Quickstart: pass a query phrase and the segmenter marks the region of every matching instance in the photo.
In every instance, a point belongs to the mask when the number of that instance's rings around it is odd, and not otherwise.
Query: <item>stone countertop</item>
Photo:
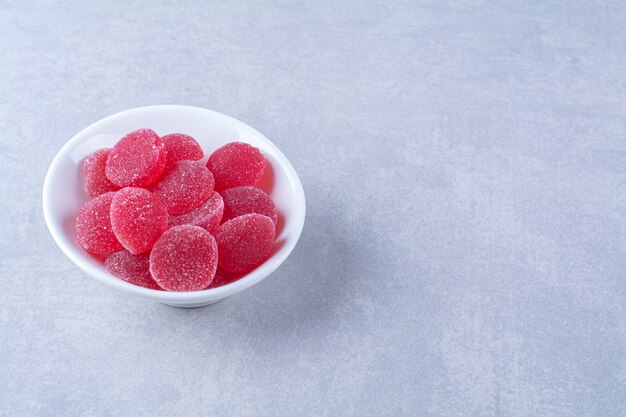
[[[511,2],[268,2],[112,2],[0,2],[0,416],[203,416],[617,416],[626,411],[626,7],[623,1],[569,4],[549,1],[515,5]],[[60,147],[84,126],[115,112],[142,105],[171,103],[202,106],[235,116],[263,132],[283,150],[300,174],[307,196],[307,221],[300,242],[285,264],[262,283],[211,307],[186,311],[121,295],[80,272],[56,247],[44,224],[40,201],[45,170]]]

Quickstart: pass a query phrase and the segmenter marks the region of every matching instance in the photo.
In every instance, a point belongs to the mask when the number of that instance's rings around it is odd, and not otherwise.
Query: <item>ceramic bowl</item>
[[[46,223],[53,238],[64,254],[75,264],[89,275],[114,289],[128,294],[178,307],[188,308],[209,305],[246,289],[266,278],[282,264],[295,247],[303,228],[305,217],[305,197],[301,181],[288,159],[269,139],[245,123],[223,114],[203,108],[177,105],[157,105],[128,110],[109,116],[87,127],[69,140],[56,155],[49,168],[43,188],[43,209]],[[75,219],[80,208],[89,199],[83,188],[80,166],[83,159],[96,150],[113,146],[123,135],[139,128],[151,128],[161,135],[172,133],[183,133],[193,136],[201,145],[205,154],[204,162],[214,150],[228,142],[236,141],[247,142],[259,148],[269,163],[259,186],[267,192],[276,204],[280,217],[277,228],[276,243],[271,257],[261,265],[237,281],[221,287],[195,292],[170,292],[153,290],[133,285],[115,277],[104,268],[102,261],[84,251],[76,241]]]

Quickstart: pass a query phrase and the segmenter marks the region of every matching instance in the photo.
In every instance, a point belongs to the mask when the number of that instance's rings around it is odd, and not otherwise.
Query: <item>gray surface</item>
[[[520,5],[479,2],[371,3],[366,7],[322,2],[266,4],[225,3],[176,5],[173,1],[85,6],[77,3],[0,5],[0,415],[103,415],[384,416],[613,416],[626,414],[626,113],[626,5],[616,2],[591,5],[536,2]],[[308,218],[301,241],[288,261],[266,281],[213,307],[188,311],[121,296],[81,273],[55,246],[44,225],[39,198],[47,166],[63,143],[89,123],[120,110],[155,103],[176,103],[202,106],[230,114],[258,128],[282,148],[302,177],[308,199]]]

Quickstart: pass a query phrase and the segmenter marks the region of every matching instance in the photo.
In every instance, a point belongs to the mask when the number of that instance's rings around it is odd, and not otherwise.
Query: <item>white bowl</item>
[[[46,222],[52,237],[66,256],[85,272],[107,285],[123,292],[177,307],[199,307],[214,303],[254,285],[269,275],[282,264],[294,248],[303,228],[305,216],[305,197],[301,182],[291,163],[272,142],[256,130],[242,122],[218,112],[196,107],[173,105],[158,105],[132,109],[109,116],[87,127],[68,141],[52,161],[45,180],[43,191],[43,209]],[[85,252],[76,241],[75,219],[80,207],[89,199],[82,187],[80,164],[85,157],[98,149],[112,146],[125,134],[139,128],[151,128],[161,135],[172,133],[184,133],[193,136],[202,146],[206,159],[213,151],[227,142],[238,141],[250,143],[261,150],[268,162],[266,172],[259,186],[269,193],[276,205],[280,215],[275,246],[272,256],[260,266],[235,282],[221,287],[195,292],[170,292],[153,290],[134,285],[117,278],[104,269],[102,261]]]

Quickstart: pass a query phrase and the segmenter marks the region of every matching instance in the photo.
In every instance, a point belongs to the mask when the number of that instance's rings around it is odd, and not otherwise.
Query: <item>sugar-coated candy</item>
[[[232,272],[247,272],[258,266],[271,255],[275,236],[275,227],[272,219],[264,215],[253,213],[236,217],[224,223],[217,228],[214,235],[217,242],[219,254],[219,267]]]
[[[212,192],[208,199],[203,204],[192,210],[179,215],[171,215],[169,218],[170,227],[187,224],[201,227],[212,233],[221,222],[224,209],[224,203],[220,194],[216,192]]]
[[[111,149],[109,148],[105,148],[96,151],[87,157],[82,164],[82,170],[84,181],[84,186],[85,190],[89,196],[94,197],[108,192],[120,190],[120,187],[110,181],[107,177],[105,172],[107,159]]]
[[[173,215],[185,213],[197,207],[205,201],[213,190],[214,184],[213,174],[204,166],[194,161],[183,160],[167,167],[163,175],[159,181],[151,186],[150,189],[163,202],[167,209],[168,213]]]
[[[217,268],[218,252],[216,241],[210,233],[201,227],[186,225],[172,227],[166,231],[155,244],[150,255],[150,272],[159,286],[168,291],[177,291],[181,292],[202,290],[208,287],[214,277]]]
[[[97,150],[82,162],[84,187],[88,195],[94,198],[82,207],[76,219],[77,241],[85,250],[104,259],[104,266],[110,273],[127,282],[150,289],[182,292],[216,288],[235,282],[269,258],[273,252],[278,214],[275,204],[263,190],[255,186],[264,174],[267,162],[259,149],[242,141],[229,143],[212,152],[205,166],[201,161],[204,155],[202,148],[193,137],[180,133],[172,133],[161,138],[152,129],[140,129],[123,136],[113,148]]]
[[[116,237],[113,231],[110,215],[110,209],[115,193],[109,192],[94,198],[83,205],[76,219],[77,239],[80,245],[87,251],[94,254],[106,254],[123,249],[123,247]]]
[[[137,187],[145,187],[156,181],[164,171],[167,161],[167,153],[165,144],[157,134],[152,129],[140,129],[126,135],[118,141],[109,154],[106,165],[106,176],[114,183],[122,187],[132,186]]]
[[[127,187],[115,193],[111,205],[111,222],[115,235],[123,246],[132,254],[139,254],[150,250],[155,242],[168,227],[168,215],[166,209],[161,200],[148,190],[134,187]]]
[[[215,276],[211,283],[207,289],[217,288],[231,283],[236,281],[242,278],[246,274],[242,273],[237,273],[228,271],[223,269],[218,266]]]
[[[149,267],[149,254],[145,253],[134,255],[126,250],[122,250],[111,254],[105,260],[104,265],[107,270],[117,277],[132,284],[156,290],[161,290],[150,274]]]
[[[179,133],[173,133],[161,137],[162,141],[165,143],[167,152],[167,164],[170,165],[181,160],[198,160],[202,159],[204,155],[201,147],[195,139],[191,136]]]
[[[215,177],[215,189],[219,191],[238,186],[251,185],[255,185],[261,177],[265,169],[266,161],[258,148],[242,142],[231,142],[217,149],[209,158],[207,165]]]
[[[276,226],[278,219],[277,208],[269,196],[262,190],[253,186],[241,186],[228,189],[222,192],[222,196],[224,201],[224,213],[222,221],[226,221],[241,215],[252,213],[256,213],[265,215],[271,218]]]

